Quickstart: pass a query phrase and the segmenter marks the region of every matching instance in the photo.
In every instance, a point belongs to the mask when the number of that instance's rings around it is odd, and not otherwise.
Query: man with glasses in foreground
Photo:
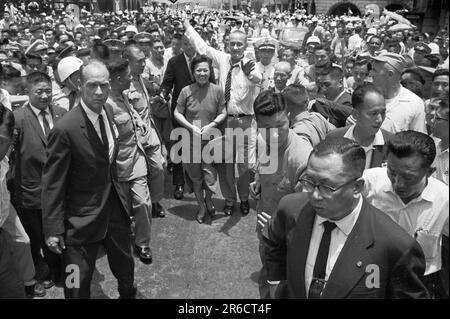
[[[280,202],[276,213],[266,226],[263,232],[268,280],[273,298],[326,299],[357,298],[428,298],[428,293],[421,279],[425,269],[425,258],[419,245],[401,228],[380,211],[366,202],[361,195],[364,185],[362,177],[366,161],[364,150],[356,142],[343,138],[328,138],[318,144],[311,153],[306,170],[300,179],[304,193],[297,193],[286,196]]]

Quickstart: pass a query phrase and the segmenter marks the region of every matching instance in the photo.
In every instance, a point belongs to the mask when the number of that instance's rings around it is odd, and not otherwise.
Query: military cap
[[[125,49],[125,45],[122,41],[115,39],[109,39],[102,42],[112,51],[122,51]]]
[[[416,51],[421,51],[427,53],[425,54],[429,54],[431,53],[431,49],[426,43],[422,42],[419,42],[415,44],[414,49]]]
[[[30,28],[30,33],[33,33],[37,31],[42,31],[42,29],[41,25],[32,25]]]
[[[27,49],[25,52],[25,54],[33,53],[48,49],[48,43],[41,39],[38,39],[32,43]]]
[[[153,39],[151,34],[147,32],[141,32],[137,34],[136,34],[133,39],[137,42],[139,43],[152,42],[152,38]]]
[[[277,47],[278,46],[278,42],[274,39],[270,38],[264,38],[259,40],[255,43],[255,47],[259,50],[275,50]]]

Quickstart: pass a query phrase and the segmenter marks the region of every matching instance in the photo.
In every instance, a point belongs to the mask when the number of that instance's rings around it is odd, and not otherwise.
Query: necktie
[[[109,147],[108,138],[106,132],[105,125],[102,114],[100,114],[98,120],[99,120],[101,136],[103,143],[105,147],[106,152],[108,155],[109,157]]]
[[[40,112],[40,116],[41,116],[43,120],[44,132],[45,136],[48,136],[48,134],[50,130],[50,126],[48,121],[47,120],[46,115],[48,114],[47,111],[43,110]]]
[[[331,239],[331,233],[336,226],[336,224],[328,221],[324,221],[323,225],[325,229],[321,240],[313,272],[313,279],[310,286],[308,296],[309,299],[320,299],[321,294],[325,285],[325,279],[327,262],[329,250]]]
[[[231,84],[232,72],[234,68],[238,66],[238,64],[237,64],[229,66],[231,67],[227,75],[225,87],[225,91],[224,94],[227,105],[230,99],[231,89]]]

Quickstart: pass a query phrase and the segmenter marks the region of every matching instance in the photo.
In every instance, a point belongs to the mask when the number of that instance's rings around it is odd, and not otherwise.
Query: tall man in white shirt
[[[244,57],[244,53],[247,46],[247,38],[245,33],[237,31],[230,34],[229,46],[230,54],[214,49],[207,45],[201,37],[190,24],[189,20],[185,20],[186,35],[194,46],[199,54],[205,54],[213,60],[213,66],[219,69],[220,76],[219,84],[224,90],[228,113],[227,128],[234,129],[238,128],[246,132],[250,131],[246,138],[237,138],[236,144],[231,140],[232,136],[226,134],[225,141],[233,144],[233,152],[237,152],[239,178],[237,182],[237,188],[241,203],[240,207],[243,214],[247,215],[250,209],[248,200],[249,196],[250,171],[248,167],[256,162],[256,123],[254,117],[253,105],[257,92],[257,87],[263,76],[255,69],[255,62]],[[218,168],[220,187],[226,202],[224,210],[225,215],[233,214],[234,205],[237,200],[236,191],[235,168],[233,163],[218,164]]]
[[[387,167],[370,169],[364,172],[365,188],[364,192],[367,200],[373,205],[384,212],[397,223],[413,238],[421,245],[426,259],[425,281],[432,296],[438,298],[446,296],[441,290],[441,284],[439,278],[442,264],[441,247],[442,236],[448,236],[449,202],[449,189],[445,184],[432,177],[434,170],[432,166],[436,153],[435,143],[432,138],[422,133],[414,131],[404,131],[396,134],[394,138],[388,143]]]
[[[374,85],[382,91],[386,101],[386,118],[383,124],[382,128],[394,134],[402,131],[411,130],[426,133],[425,116],[425,109],[424,102],[416,95],[404,87],[400,84],[401,74],[406,65],[406,61],[401,55],[394,53],[383,53],[373,58],[372,69],[371,73]]]

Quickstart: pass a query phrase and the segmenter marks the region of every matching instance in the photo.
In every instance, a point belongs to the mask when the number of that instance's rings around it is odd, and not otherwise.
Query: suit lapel
[[[183,66],[184,69],[185,67],[185,73],[186,71],[189,76],[189,83],[193,83],[194,81],[193,75],[192,75],[190,67],[188,64],[186,59],[184,53],[181,53],[181,57],[180,55],[181,60],[182,61],[180,61]]]
[[[292,265],[291,273],[295,276],[294,280],[290,281],[292,284],[291,290],[299,292],[298,298],[303,299],[307,297],[305,285],[305,267],[315,218],[315,211],[308,203],[301,214],[298,218],[297,226],[292,239],[292,250],[289,255],[292,262],[288,261],[288,265]]]
[[[329,277],[322,296],[323,299],[340,299],[345,298],[365,273],[366,267],[370,258],[369,249],[373,243],[373,231],[370,224],[370,220],[367,211],[368,209],[367,204],[364,200],[360,214],[337,260]]]
[[[96,149],[98,153],[102,154],[103,157],[107,158],[108,156],[105,151],[105,148],[93,125],[89,119],[87,115],[81,105],[78,106],[82,115],[83,120],[80,123],[83,133],[92,146]]]
[[[109,124],[110,129],[113,139],[114,146],[113,147],[113,161],[116,157],[118,149],[117,146],[118,133],[114,120],[113,121],[114,117],[113,112],[111,107],[109,104],[105,104],[104,108],[107,115],[107,119]]]
[[[47,139],[43,131],[38,119],[35,114],[32,110],[29,104],[27,104],[26,107],[27,112],[26,113],[27,118],[28,116],[28,121],[29,121],[31,125],[38,134],[45,146],[46,144],[47,146]]]

